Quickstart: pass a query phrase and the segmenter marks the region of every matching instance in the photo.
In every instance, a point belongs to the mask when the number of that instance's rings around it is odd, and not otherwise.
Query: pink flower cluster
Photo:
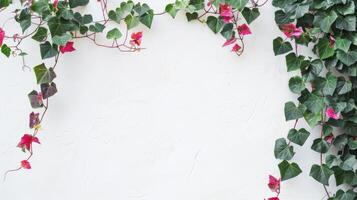
[[[266,200],[279,200],[280,188],[280,186],[281,180],[274,177],[275,176],[269,175],[269,179],[268,186],[271,191],[277,194],[276,195],[275,197],[271,197]]]
[[[223,19],[224,23],[229,23],[233,21],[234,17],[233,11],[231,6],[227,4],[221,4],[219,9],[219,13],[220,15]],[[234,36],[232,36],[232,38],[227,40],[223,45],[223,47],[234,44],[231,50],[233,52],[238,52],[243,48],[238,44],[235,42],[239,39]],[[237,31],[239,35],[240,38],[245,35],[250,35],[251,33],[251,32],[247,24],[243,24],[239,26],[237,26]]]

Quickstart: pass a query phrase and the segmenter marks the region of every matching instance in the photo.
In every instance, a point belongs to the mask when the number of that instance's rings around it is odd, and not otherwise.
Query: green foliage
[[[281,37],[277,37],[279,38],[274,39],[273,43],[273,47],[275,55],[279,55],[284,54],[292,50],[292,46],[291,46],[290,42],[286,41],[285,43]]]
[[[335,177],[337,187],[342,184],[346,188],[354,188],[357,184],[356,166],[357,146],[357,107],[355,103],[357,99],[356,91],[357,85],[357,43],[356,20],[356,1],[348,0],[325,1],[321,0],[317,1],[273,0],[272,4],[278,9],[275,13],[275,21],[281,30],[284,25],[291,23],[295,24],[305,32],[301,36],[291,38],[291,42],[278,37],[273,41],[273,48],[275,55],[285,54],[293,50],[290,42],[297,45],[296,52],[286,55],[286,66],[288,72],[294,71],[294,75],[289,79],[289,90],[298,95],[299,107],[292,102],[286,103],[284,109],[286,121],[295,120],[303,117],[310,127],[319,129],[320,134],[313,139],[311,149],[322,157],[321,162],[317,165],[311,165],[310,176],[323,185],[328,185],[331,176]],[[289,150],[294,144],[302,146],[311,134],[305,129],[296,130],[296,125],[289,131],[287,137],[293,144],[287,143],[284,138],[277,139],[274,152],[276,158],[288,160],[292,158]],[[357,194],[355,190],[339,190],[328,200],[351,200],[356,198]],[[299,44],[311,49],[314,55],[308,54],[304,55],[299,52]],[[285,173],[281,173],[283,166],[290,166],[286,160],[279,164],[282,180]],[[335,115],[327,116],[326,109],[332,109]]]
[[[293,178],[299,175],[302,171],[298,165],[299,164],[293,163],[289,163],[288,161],[284,160],[278,165],[279,169],[282,182],[283,181]]]

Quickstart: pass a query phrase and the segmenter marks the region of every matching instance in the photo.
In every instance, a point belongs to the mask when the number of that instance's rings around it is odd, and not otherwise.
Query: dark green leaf
[[[214,33],[218,33],[222,28],[223,26],[223,22],[222,20],[217,18],[213,16],[210,16],[207,18],[207,22],[206,22],[208,26]]]
[[[327,153],[331,145],[328,142],[321,138],[318,138],[314,140],[312,145],[311,148],[312,149],[317,152],[322,153]]]
[[[324,185],[329,185],[329,180],[331,175],[334,173],[328,166],[324,164],[321,166],[314,164],[311,168],[310,172],[310,176],[314,178],[317,181]]]
[[[44,63],[41,64],[34,67],[34,72],[36,77],[37,83],[38,84],[48,83],[52,82],[55,77],[56,79],[56,75],[52,68],[47,69],[47,68]]]
[[[290,43],[286,41],[285,43],[281,37],[277,37],[279,38],[274,39],[273,44],[273,48],[275,55],[279,55],[284,54],[292,50],[292,47]]]
[[[287,160],[291,160],[295,153],[294,154],[293,146],[288,145],[285,139],[283,138],[279,138],[281,139],[277,139],[275,142],[274,154],[276,159]]]
[[[252,23],[260,14],[259,9],[257,8],[253,8],[251,9],[246,7],[242,10],[242,14],[248,24]]]
[[[278,165],[280,173],[281,179],[283,181],[293,178],[299,175],[302,171],[299,166],[295,163],[289,163],[288,161],[284,160]]]
[[[46,41],[45,43],[41,44],[40,45],[40,50],[42,59],[45,59],[53,57],[57,55],[58,53],[58,52],[57,48],[51,45],[50,42]]]
[[[298,130],[295,129],[291,129],[288,134],[288,139],[292,142],[301,146],[305,143],[308,138],[310,134],[306,129],[302,128]]]
[[[45,40],[47,38],[48,32],[47,28],[43,27],[39,27],[37,30],[37,31],[32,37],[32,39],[37,40],[35,41],[41,42]]]
[[[284,109],[285,117],[286,121],[298,119],[304,116],[303,115],[303,114],[299,108],[295,106],[296,105],[292,102],[287,102],[285,105]]]

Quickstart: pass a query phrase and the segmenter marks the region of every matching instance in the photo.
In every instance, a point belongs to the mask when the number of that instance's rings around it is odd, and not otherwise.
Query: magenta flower
[[[73,46],[74,42],[67,42],[65,46],[60,46],[59,49],[60,47],[60,52],[63,54],[67,52],[72,52],[76,50]]]
[[[232,38],[228,40],[224,43],[222,47],[224,47],[232,44],[236,42],[237,40],[237,38],[233,37]]]
[[[326,116],[333,119],[337,120],[340,119],[340,114],[335,112],[333,108],[332,107],[328,107],[326,110]]]
[[[2,46],[5,36],[5,32],[1,27],[0,29],[0,48]]]
[[[30,163],[26,160],[22,160],[21,163],[21,167],[25,169],[31,169],[31,167]]]
[[[303,34],[303,31],[301,27],[299,28],[297,28],[295,24],[291,23],[290,24],[286,24],[282,26],[282,30],[285,35],[289,38],[293,37],[294,35],[297,39],[298,38]]]
[[[24,134],[19,143],[17,146],[18,147],[23,149],[27,149],[29,152],[31,148],[33,142],[40,144],[39,140],[38,138],[28,134]]]
[[[277,197],[270,197],[272,198],[268,198],[268,200],[279,200],[279,198]]]
[[[133,33],[131,34],[131,38],[132,40],[130,42],[131,45],[136,46],[140,46],[141,44],[141,40],[143,35],[142,32],[135,32],[137,33]]]
[[[280,192],[280,179],[278,179],[271,175],[269,175],[269,179],[268,186],[269,187],[271,191],[278,193]]]
[[[247,24],[243,24],[237,27],[237,29],[239,34],[242,35],[250,35],[251,33],[250,29]]]
[[[54,0],[53,5],[53,6],[56,10],[58,7],[59,0]]]
[[[333,144],[332,143],[334,139],[334,135],[332,134],[329,135],[324,138],[326,142],[328,142],[329,144]]]
[[[226,4],[220,4],[219,13],[225,23],[229,23],[232,19],[233,15],[232,7],[230,5]]]
[[[329,43],[330,47],[333,47],[336,41],[333,35],[330,35],[329,39]]]
[[[232,48],[232,50],[230,51],[234,52],[238,52],[241,48],[242,47],[237,44],[235,44]]]

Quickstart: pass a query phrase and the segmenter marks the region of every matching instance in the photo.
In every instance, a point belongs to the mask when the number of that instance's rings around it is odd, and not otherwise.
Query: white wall
[[[280,33],[273,20],[274,8],[268,4],[261,11],[261,16],[251,27],[253,35],[246,38],[246,52],[239,58],[220,46],[224,41],[222,37],[214,35],[206,26],[199,23],[187,23],[182,14],[174,21],[168,16],[155,17],[152,30],[144,29],[143,46],[148,48],[140,53],[126,54],[113,50],[97,48],[88,41],[79,41],[75,43],[76,52],[62,56],[57,72],[58,76],[56,80],[59,92],[50,102],[50,109],[43,125],[43,130],[39,135],[42,145],[35,145],[35,155],[31,161],[33,169],[9,175],[6,182],[0,184],[0,200],[23,200],[27,199],[48,200],[102,199],[111,200],[259,200],[273,195],[266,186],[269,174],[278,175],[277,162],[273,155],[274,139],[285,136],[292,124],[284,121],[283,106],[285,102],[297,98],[288,91],[287,83],[290,76],[286,71],[284,57],[274,57],[272,49],[272,40]],[[31,110],[26,94],[36,87],[33,73],[21,70],[20,59],[5,59],[1,56],[0,77],[1,84],[0,123],[2,128],[0,143],[0,173],[14,167],[26,156],[15,146],[22,135],[28,131],[28,114]],[[308,176],[309,166],[318,161],[318,155],[310,150],[312,140],[308,140],[306,147],[296,147],[295,161],[300,163],[305,172],[297,178],[282,184],[281,200],[315,200],[324,198],[322,187]],[[40,63],[38,46],[30,41],[23,46],[33,55],[27,62],[33,66]],[[158,13],[169,0],[146,0]],[[95,0],[88,6],[88,10],[94,10],[98,5]]]

